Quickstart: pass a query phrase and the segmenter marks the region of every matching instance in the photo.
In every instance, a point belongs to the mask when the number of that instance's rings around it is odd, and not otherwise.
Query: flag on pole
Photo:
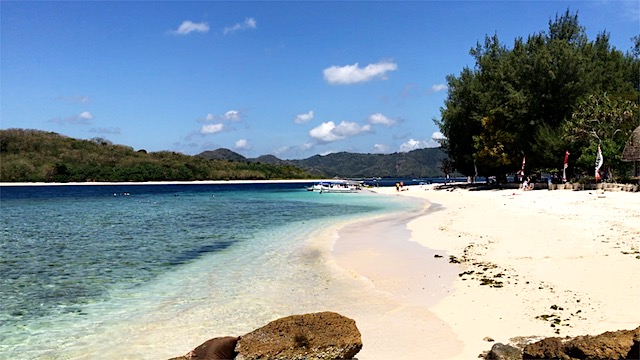
[[[597,156],[596,154],[595,172],[595,176],[596,182],[601,179],[600,178],[599,169],[600,169],[603,163],[603,158],[601,150],[600,145],[598,145]]]
[[[568,159],[570,154],[567,149],[567,151],[565,153],[564,163],[563,172],[563,183],[566,183],[567,179],[566,178],[566,170],[568,167]]]
[[[523,156],[522,165],[522,167],[519,173],[520,175],[520,180],[521,182],[525,173],[525,165],[526,161],[525,160],[525,156]]]

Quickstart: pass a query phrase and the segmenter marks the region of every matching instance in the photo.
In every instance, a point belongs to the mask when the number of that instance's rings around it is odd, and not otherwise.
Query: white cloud
[[[410,139],[404,143],[400,145],[400,152],[406,152],[418,149],[424,148],[428,148],[439,147],[441,146],[439,141],[445,138],[441,132],[437,131],[432,134],[432,135],[430,140],[420,140]]]
[[[64,118],[55,118],[48,121],[62,125],[68,124],[71,125],[85,125],[90,124],[94,117],[92,113],[86,111],[79,114],[71,116]]]
[[[216,115],[210,113],[206,114],[204,118],[198,118],[197,121],[200,122],[211,122],[218,121],[216,122],[227,121],[235,121],[237,122],[242,120],[242,115],[240,111],[234,110],[230,110],[221,115]]]
[[[295,123],[301,124],[309,122],[314,116],[314,112],[312,111],[307,112],[309,113],[298,114],[294,120]]]
[[[366,132],[371,131],[371,125],[360,125],[354,122],[347,122],[343,121],[337,125],[332,121],[328,121],[321,124],[315,128],[309,131],[309,136],[322,142],[331,142],[339,140]]]
[[[371,115],[370,114],[368,121],[372,124],[379,124],[387,126],[391,126],[395,124],[395,120],[391,119],[380,113],[376,113]]]
[[[441,91],[449,89],[447,88],[449,87],[445,84],[433,84],[431,88],[431,92],[433,92],[433,93]]]
[[[425,141],[416,140],[412,139],[410,139],[404,143],[400,145],[400,151],[403,152],[407,152],[418,149],[428,147],[428,143]]]
[[[95,117],[90,112],[86,111],[81,113],[77,116],[80,120],[91,120]]]
[[[387,145],[383,144],[374,144],[373,146],[375,154],[376,153],[384,153],[388,152],[389,148]]]
[[[241,120],[241,116],[239,111],[235,110],[228,110],[224,115],[224,119],[232,121],[239,121]]]
[[[432,134],[431,139],[436,141],[439,140],[446,139],[446,137],[439,131],[437,131]]]
[[[341,138],[333,133],[334,129],[335,129],[335,125],[332,120],[328,122],[325,122],[316,127],[309,131],[309,136],[316,139],[320,140],[324,142],[330,142],[335,141]]]
[[[273,154],[277,156],[281,156],[280,155],[285,153],[289,151],[292,148],[289,146],[284,146],[277,148],[273,150],[272,151]]]
[[[211,124],[203,125],[200,131],[201,134],[214,134],[220,132],[224,130],[224,124],[220,123],[216,123],[218,124]]]
[[[248,150],[252,147],[246,139],[240,139],[235,142],[235,148],[241,150]]]
[[[195,23],[189,20],[184,20],[178,29],[172,32],[173,34],[182,35],[186,35],[192,32],[198,32],[205,33],[209,31],[209,25],[205,22],[199,23]]]
[[[380,62],[375,64],[370,64],[363,68],[359,67],[358,63],[341,67],[333,66],[323,70],[324,77],[327,82],[331,84],[350,84],[370,81],[377,78],[382,79],[387,79],[386,73],[389,71],[394,71],[398,68],[397,64],[390,62]]]
[[[257,26],[257,22],[252,18],[247,18],[243,21],[245,22],[234,24],[235,25],[229,27],[225,27],[223,31],[224,35],[231,34],[235,33],[235,32],[240,30],[255,29]]]

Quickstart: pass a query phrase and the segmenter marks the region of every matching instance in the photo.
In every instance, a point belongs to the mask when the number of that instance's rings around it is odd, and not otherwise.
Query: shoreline
[[[160,181],[138,182],[71,182],[65,183],[49,182],[16,182],[14,183],[0,182],[0,187],[23,186],[25,187],[30,186],[123,186],[130,185],[134,186],[145,185],[213,185],[236,184],[267,184],[296,183],[312,183],[326,181],[333,181],[329,179],[288,179],[286,180],[212,180],[190,181]]]
[[[498,190],[471,191],[467,190],[434,190],[434,186],[408,186],[409,191],[398,192],[393,189],[377,189],[380,194],[418,197],[434,204],[435,208],[410,221],[407,226],[411,233],[411,240],[437,252],[442,266],[453,261],[460,271],[453,281],[452,291],[436,304],[422,306],[451,328],[451,336],[463,343],[454,354],[438,357],[422,356],[426,359],[473,359],[497,342],[508,343],[520,340],[557,336],[593,335],[608,331],[636,328],[640,323],[640,316],[635,299],[640,298],[640,286],[632,280],[640,277],[640,196],[626,192],[577,192]],[[408,326],[403,329],[404,334],[419,333],[421,329]],[[429,343],[431,347],[443,347],[442,343]]]
[[[428,308],[438,303],[450,293],[458,268],[454,266],[440,266],[439,262],[434,260],[435,251],[411,241],[411,232],[406,224],[429,213],[432,205],[425,201],[423,208],[406,213],[378,216],[342,223],[316,240],[329,245],[328,264],[337,272],[336,276],[354,282],[354,288],[366,285],[360,294],[362,300],[335,310],[355,320],[362,337],[363,348],[356,357],[366,360],[379,359],[439,359],[451,357],[462,349],[462,343],[446,323]],[[424,348],[423,344],[441,344]]]

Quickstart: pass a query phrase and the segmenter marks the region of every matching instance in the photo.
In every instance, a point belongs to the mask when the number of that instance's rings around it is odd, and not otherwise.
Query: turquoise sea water
[[[163,358],[180,355],[183,349],[175,348],[193,337],[196,345],[213,336],[241,334],[270,319],[303,310],[331,306],[336,285],[330,270],[323,265],[320,252],[308,242],[323,229],[344,221],[388,213],[412,211],[420,207],[420,203],[364,192],[357,194],[320,194],[305,191],[304,184],[287,183],[283,184],[198,185],[58,186],[0,187],[0,359]]]

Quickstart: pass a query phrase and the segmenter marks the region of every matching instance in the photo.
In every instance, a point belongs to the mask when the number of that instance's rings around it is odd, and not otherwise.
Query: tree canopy
[[[578,15],[567,12],[550,20],[547,31],[529,35],[527,39],[516,38],[511,49],[500,42],[497,34],[490,36],[469,51],[475,60],[475,68],[464,67],[458,76],[447,76],[448,95],[441,110],[441,119],[434,119],[445,137],[442,144],[456,170],[466,175],[473,175],[477,169],[478,175],[502,177],[520,169],[522,156],[527,156],[527,172],[543,169],[558,169],[562,167],[565,151],[570,150],[574,176],[592,174],[597,144],[602,146],[606,168],[613,174],[625,172],[629,165],[618,160],[627,137],[640,123],[638,108],[640,89],[640,35],[630,40],[630,51],[625,53],[611,46],[608,33],[602,32],[592,41],[588,40],[584,28],[579,24]]]

